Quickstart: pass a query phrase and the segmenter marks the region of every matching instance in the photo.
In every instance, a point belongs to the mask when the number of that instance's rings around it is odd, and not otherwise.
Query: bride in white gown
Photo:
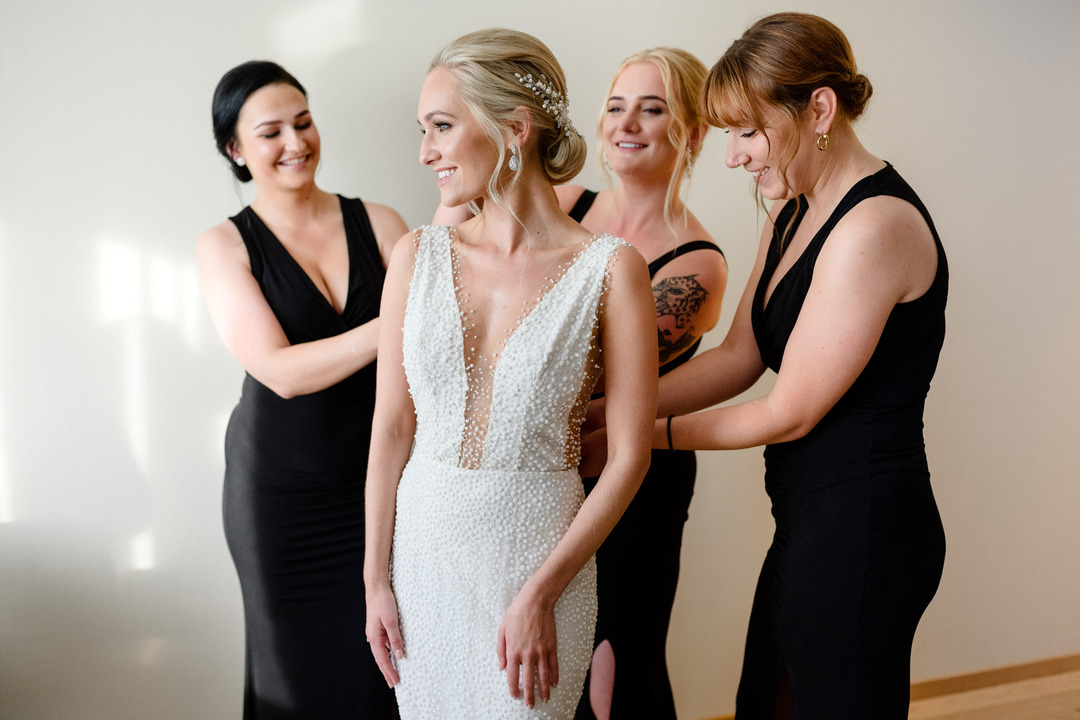
[[[552,186],[576,176],[586,157],[585,143],[569,121],[563,72],[547,47],[531,36],[508,30],[485,30],[462,37],[436,55],[421,94],[418,115],[423,134],[420,159],[436,173],[443,206],[474,202],[484,210],[457,227],[427,226],[403,237],[392,254],[381,309],[377,396],[367,486],[365,572],[369,642],[388,683],[396,688],[402,720],[442,718],[573,718],[590,658],[596,609],[594,553],[629,503],[647,468],[656,397],[657,355],[653,300],[646,266],[639,253],[615,236],[593,236],[561,212]],[[592,387],[601,371],[606,377],[608,464],[587,501],[577,472],[580,426]]]

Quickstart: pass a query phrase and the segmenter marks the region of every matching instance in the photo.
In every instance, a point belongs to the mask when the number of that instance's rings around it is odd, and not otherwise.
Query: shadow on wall
[[[239,386],[235,372],[224,381],[221,359],[200,349],[206,327],[194,264],[146,252],[152,243],[103,240],[96,244],[97,266],[86,271],[89,303],[73,302],[51,331],[68,350],[59,357],[47,351],[54,343],[3,356],[3,423],[0,427],[0,627],[0,716],[14,720],[189,718],[239,714],[243,673],[241,604],[220,525],[221,426]],[[16,320],[11,302],[0,307],[0,329],[7,330]]]

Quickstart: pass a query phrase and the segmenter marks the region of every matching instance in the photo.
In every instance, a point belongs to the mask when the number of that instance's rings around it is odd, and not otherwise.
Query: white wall
[[[242,204],[213,148],[208,109],[214,84],[226,69],[249,58],[275,58],[306,83],[324,142],[323,187],[391,204],[413,225],[426,221],[438,198],[431,174],[418,165],[415,102],[428,59],[438,47],[468,30],[502,24],[533,32],[550,45],[567,70],[577,126],[591,129],[616,62],[630,52],[662,43],[687,47],[710,65],[752,19],[782,7],[761,1],[672,0],[661,15],[654,1],[515,3],[476,0],[436,3],[347,0],[153,3],[133,0],[0,0],[0,716],[12,720],[238,718],[242,680],[242,630],[239,592],[220,526],[223,424],[238,395],[241,372],[214,335],[198,295],[193,239]],[[1074,365],[1079,354],[1080,100],[1080,3],[1068,0],[867,3],[854,0],[819,0],[794,6],[829,17],[845,30],[876,92],[859,132],[870,149],[893,162],[921,194],[937,220],[953,268],[948,338],[925,418],[931,467],[950,544],[945,577],[915,641],[914,677],[922,679],[1080,651],[1080,485],[1077,481],[1080,383]],[[758,450],[704,456],[685,545],[683,573],[668,650],[681,718],[692,719],[731,712],[753,582],[771,531]],[[723,136],[712,135],[694,180],[690,205],[728,252],[732,278],[721,328],[726,328],[752,261],[758,224],[746,176],[722,168]],[[597,185],[591,163],[582,180]]]

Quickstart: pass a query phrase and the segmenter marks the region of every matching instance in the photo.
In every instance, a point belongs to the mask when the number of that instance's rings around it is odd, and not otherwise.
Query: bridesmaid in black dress
[[[728,270],[720,248],[683,202],[681,190],[689,180],[709,125],[704,122],[701,94],[708,69],[693,55],[678,48],[658,47],[626,57],[615,73],[598,128],[604,173],[618,180],[608,189],[594,192],[573,184],[555,188],[562,208],[592,232],[611,232],[631,242],[648,262],[655,303],[661,376],[688,361],[719,318]],[[597,553],[598,609],[594,659],[577,718],[675,720],[676,712],[666,661],[667,636],[679,573],[682,536],[695,483],[696,459],[693,451],[664,449],[653,450],[650,468],[633,501]],[[588,411],[593,425],[603,423],[603,380]],[[586,490],[591,490],[596,478],[585,478]]]
[[[321,143],[301,83],[274,63],[253,60],[223,75],[213,98],[213,120],[217,146],[239,181],[255,180],[258,196],[242,213],[208,230],[198,241],[197,255],[206,303],[214,323],[229,351],[246,370],[241,397],[227,427],[224,514],[226,537],[241,581],[246,623],[245,720],[393,718],[393,699],[366,645],[362,570],[364,551],[364,481],[373,406],[379,303],[386,261],[393,242],[407,230],[402,218],[390,208],[326,193],[314,184]]]
[[[662,411],[680,415],[657,423],[654,444],[659,447],[723,449],[765,445],[766,489],[772,500],[776,531],[760,576],[752,612],[735,712],[739,720],[794,716],[798,720],[887,720],[908,717],[910,651],[916,627],[940,581],[945,551],[943,530],[931,487],[923,439],[922,411],[944,338],[948,272],[945,255],[926,208],[893,167],[864,149],[851,127],[871,96],[870,82],[858,72],[848,42],[838,27],[816,16],[784,12],[758,21],[717,61],[706,84],[708,121],[728,132],[727,165],[751,172],[761,197],[774,202],[751,277],[725,342],[661,379]],[[764,397],[692,415],[682,415],[732,398],[750,387],[768,367],[778,373],[772,388]]]

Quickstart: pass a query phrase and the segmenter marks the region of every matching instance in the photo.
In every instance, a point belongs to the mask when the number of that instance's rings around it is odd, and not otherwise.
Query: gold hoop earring
[[[829,136],[824,133],[819,133],[816,143],[817,148],[821,151],[825,151],[827,149],[829,142]]]

